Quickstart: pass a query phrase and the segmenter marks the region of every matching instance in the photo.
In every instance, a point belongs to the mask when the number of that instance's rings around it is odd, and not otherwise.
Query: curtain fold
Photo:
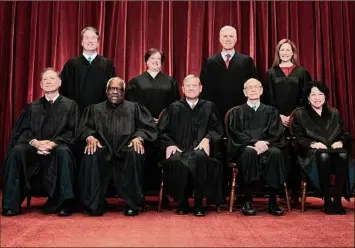
[[[166,55],[163,71],[178,79],[179,84],[188,73],[199,74],[203,60],[221,49],[219,43],[219,29],[225,25],[231,25],[237,28],[238,38],[236,50],[251,56],[255,59],[260,79],[272,64],[276,43],[283,38],[291,38],[299,48],[300,63],[308,69],[314,79],[323,80],[331,89],[330,104],[339,109],[345,122],[345,128],[355,137],[354,77],[355,61],[355,32],[352,32],[355,21],[355,2],[294,1],[286,2],[273,1],[261,2],[250,1],[127,1],[67,2],[63,1],[51,2],[19,2],[0,2],[0,29],[2,33],[0,40],[0,73],[2,81],[0,85],[0,97],[2,101],[0,113],[1,132],[0,133],[0,159],[4,158],[11,129],[22,108],[28,103],[41,96],[39,81],[41,69],[50,66],[60,71],[67,59],[81,53],[80,31],[86,26],[98,27],[101,36],[99,52],[114,61],[117,74],[127,81],[145,70],[144,52],[151,47],[161,48]]]

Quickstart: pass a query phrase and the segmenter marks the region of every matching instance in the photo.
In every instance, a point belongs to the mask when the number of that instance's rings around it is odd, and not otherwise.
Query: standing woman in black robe
[[[271,68],[266,72],[263,81],[264,94],[261,99],[265,104],[275,106],[279,112],[280,117],[285,128],[285,137],[289,137],[290,114],[297,108],[304,105],[307,101],[304,93],[304,89],[308,82],[312,80],[309,72],[303,67],[298,64],[298,57],[297,48],[291,40],[287,39],[281,39],[277,45],[275,51],[274,61]],[[298,191],[300,179],[300,175],[298,167],[292,164],[290,171],[290,175],[294,175],[288,179],[290,188],[293,190],[291,195],[293,200],[297,205],[298,201]],[[290,145],[289,154],[290,162],[296,161],[296,156]]]
[[[308,86],[306,92],[308,97],[309,103],[306,107],[296,110],[293,120],[291,130],[295,135],[300,164],[303,169],[307,174],[314,188],[324,196],[324,212],[327,214],[346,214],[341,201],[341,195],[349,196],[353,183],[349,176],[351,167],[350,155],[351,149],[351,137],[344,132],[342,119],[338,110],[334,108],[327,106],[326,102],[329,92],[327,86],[321,82],[314,82]],[[329,176],[332,170],[335,175],[334,198],[332,202],[331,197],[329,190]]]
[[[126,93],[126,99],[130,101],[137,102],[145,106],[151,113],[155,121],[157,122],[161,111],[167,107],[171,103],[180,99],[180,95],[177,81],[172,77],[161,72],[162,65],[165,59],[164,54],[159,50],[155,48],[151,48],[145,53],[144,57],[148,70],[130,80],[127,86]],[[160,169],[157,166],[157,159],[156,155],[157,151],[155,144],[146,144],[146,154],[147,154],[145,170],[145,190],[158,190],[161,177]]]

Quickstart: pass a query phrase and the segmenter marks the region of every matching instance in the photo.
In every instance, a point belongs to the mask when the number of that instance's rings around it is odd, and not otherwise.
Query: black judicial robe
[[[177,201],[181,202],[184,194],[184,190],[188,181],[188,174],[191,173],[195,182],[195,195],[202,197],[206,196],[209,202],[214,203],[222,203],[222,165],[216,155],[218,151],[217,145],[223,134],[223,129],[216,106],[214,103],[200,99],[193,110],[189,105],[184,98],[173,103],[164,111],[158,124],[159,134],[159,141],[162,152],[163,159],[162,163],[164,170],[164,184],[172,194]],[[208,156],[201,150],[194,150],[203,138],[210,138],[210,156]],[[165,158],[165,151],[167,146],[175,145],[184,152],[178,152],[173,155],[167,160]]]
[[[235,106],[245,103],[246,99],[243,92],[244,84],[249,78],[257,78],[257,72],[252,58],[246,55],[236,52],[230,62],[228,70],[226,66],[221,53],[216,54],[206,60],[202,67],[200,77],[203,87],[201,98],[207,100],[214,102],[217,106],[221,118],[223,118],[229,109]]]
[[[262,102],[268,105],[275,106],[278,110],[280,115],[289,116],[293,110],[306,104],[307,104],[307,98],[306,94],[304,90],[307,85],[312,79],[308,71],[304,67],[300,66],[296,66],[288,76],[286,76],[279,66],[274,66],[276,67],[271,68],[265,73],[263,81],[263,94],[261,97]]]
[[[310,105],[296,110],[293,120],[291,130],[296,137],[296,148],[299,156],[298,157],[300,164],[303,169],[307,174],[312,184],[318,193],[321,193],[320,183],[319,182],[318,171],[316,163],[316,152],[317,150],[310,147],[311,142],[321,142],[329,148],[335,141],[343,141],[343,149],[334,149],[330,148],[322,151],[327,151],[331,153],[336,152],[348,152],[350,155],[352,150],[351,145],[351,136],[343,131],[343,123],[339,111],[336,109],[328,106],[324,106],[320,117]],[[354,187],[355,167],[353,159],[349,159],[349,172],[345,188],[344,196],[349,196]]]
[[[169,106],[173,102],[180,99],[180,95],[177,81],[170,76],[159,72],[154,79],[146,70],[145,72],[137,76],[130,80],[127,86],[125,96],[127,100],[140,103],[149,110],[154,118],[158,119],[162,110]],[[144,185],[145,191],[152,190],[159,190],[160,186],[161,171],[157,164],[159,159],[157,156],[158,153],[157,144],[146,143],[146,162],[144,174]]]
[[[83,113],[80,123],[79,139],[84,142],[88,136],[94,136],[101,144],[103,148],[98,150],[94,155],[84,155],[81,166],[79,180],[82,201],[85,206],[93,210],[102,209],[103,205],[103,201],[109,181],[113,178],[115,187],[119,195],[124,198],[129,205],[134,208],[139,204],[143,197],[141,183],[142,172],[144,161],[144,155],[140,155],[133,150],[133,147],[128,149],[128,144],[133,138],[138,136],[144,139],[145,142],[152,142],[156,140],[158,132],[154,121],[149,111],[143,106],[139,104],[124,100],[122,103],[113,105],[107,101],[97,104],[89,106]],[[93,160],[89,159],[93,156]]]
[[[76,102],[60,95],[52,105],[43,97],[39,100],[33,102],[27,105],[22,111],[13,129],[10,141],[9,150],[5,163],[5,179],[3,203],[3,208],[8,208],[18,211],[21,203],[27,194],[32,188],[33,184],[40,185],[44,190],[54,201],[44,206],[50,213],[61,204],[65,200],[74,197],[72,186],[74,179],[75,160],[70,149],[74,144],[80,115],[78,106]],[[59,145],[51,151],[50,155],[38,155],[37,150],[28,144],[32,139],[43,140],[50,140]],[[41,175],[42,179],[35,176]]]
[[[171,103],[180,99],[180,95],[177,82],[174,78],[162,73],[160,71],[154,79],[147,71],[130,80],[127,86],[126,91],[126,99],[133,102],[137,102],[145,106],[151,113],[154,118],[158,119],[160,113],[164,109]]]
[[[82,54],[79,56],[69,59],[64,66],[61,73],[62,84],[60,88],[60,93],[64,96],[76,101],[79,105],[81,112],[88,106],[92,104],[96,104],[106,100],[106,84],[108,80],[116,75],[114,64],[108,59],[98,54],[90,64]]]
[[[246,104],[244,104],[233,108],[228,116],[226,124],[226,131],[228,139],[228,153],[227,157],[229,161],[238,161],[237,164],[242,163],[241,169],[246,168],[252,165],[244,164],[240,160],[245,148],[248,146],[253,146],[258,141],[262,140],[270,142],[269,150],[273,147],[280,149],[284,154],[285,150],[285,143],[283,133],[283,126],[279,117],[278,110],[274,107],[260,103],[260,105],[256,111]],[[286,179],[288,170],[288,166],[284,158],[278,160],[279,165],[275,166],[278,171],[273,171],[274,176],[269,179],[275,189],[278,185],[282,185]],[[254,178],[261,179],[263,173],[254,168],[254,174],[250,173],[249,178],[244,178],[245,181],[253,181]],[[262,159],[266,159],[264,164],[269,164],[269,154],[268,151],[258,156]]]

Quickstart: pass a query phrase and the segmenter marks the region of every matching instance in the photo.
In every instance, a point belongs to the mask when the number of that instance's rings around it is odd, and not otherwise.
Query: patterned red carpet
[[[109,200],[110,209],[103,217],[89,217],[81,213],[75,213],[72,217],[61,218],[54,215],[41,215],[40,208],[44,202],[45,198],[34,198],[30,209],[24,208],[24,214],[16,217],[1,217],[1,247],[104,247],[143,246],[154,247],[158,246],[169,247],[181,247],[185,246],[194,247],[320,247],[354,247],[354,199],[350,202],[343,201],[348,213],[343,216],[337,215],[331,216],[321,213],[322,201],[316,198],[308,198],[307,212],[301,213],[298,208],[282,217],[275,217],[268,214],[266,202],[259,200],[255,205],[259,211],[256,216],[249,217],[243,216],[238,207],[233,213],[229,213],[226,206],[222,207],[222,213],[216,213],[212,208],[204,218],[195,217],[191,214],[184,216],[178,216],[171,210],[164,209],[159,215],[156,211],[155,198],[149,199],[147,212],[142,213],[136,217],[127,217],[123,215],[123,205],[121,201],[113,199]]]

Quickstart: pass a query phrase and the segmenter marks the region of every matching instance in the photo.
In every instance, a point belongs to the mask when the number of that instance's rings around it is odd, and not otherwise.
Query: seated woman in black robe
[[[348,173],[350,162],[350,155],[351,147],[346,147],[347,141],[347,136],[344,132],[342,119],[338,110],[326,105],[326,101],[329,93],[327,86],[321,82],[313,82],[307,87],[306,91],[309,102],[308,106],[296,110],[292,124],[292,132],[296,137],[296,141],[300,164],[309,177],[312,184],[318,192],[322,194],[324,198],[324,212],[327,214],[346,214],[341,202],[342,193],[349,195],[350,189],[349,175]],[[331,197],[329,185],[329,177],[332,170],[335,175],[334,197],[332,201]]]
[[[305,96],[304,89],[308,82],[312,80],[308,70],[300,65],[299,66],[297,49],[296,45],[289,39],[283,39],[278,42],[275,51],[274,61],[271,67],[265,74],[263,80],[263,85],[264,91],[261,100],[264,103],[276,107],[278,111],[285,130],[285,135],[286,137],[290,136],[289,128],[290,116],[293,110],[304,105],[307,101]],[[298,203],[300,177],[299,168],[295,163],[297,157],[290,144],[289,149],[289,160],[291,165],[288,178],[289,186],[292,190],[291,195],[294,203]]]
[[[61,83],[58,73],[51,68],[47,68],[42,72],[41,81],[41,87],[44,92],[44,96],[38,100],[34,101],[24,108],[14,127],[10,142],[10,149],[5,163],[4,184],[4,189],[2,201],[3,215],[7,216],[18,215],[21,211],[21,204],[24,199],[29,193],[34,194],[42,193],[48,196],[48,200],[45,204],[43,209],[45,213],[51,213],[58,212],[59,216],[66,216],[72,213],[71,202],[74,197],[73,186],[74,178],[75,160],[71,149],[74,144],[79,118],[79,108],[76,102],[63,96],[58,93],[58,89]]]
[[[138,215],[137,205],[141,203],[143,199],[142,187],[141,185],[145,155],[143,143],[146,141],[153,142],[157,137],[157,129],[153,119],[149,111],[143,106],[139,104],[124,100],[125,84],[121,78],[115,77],[109,80],[107,84],[107,101],[89,106],[84,112],[80,124],[79,139],[86,142],[85,153],[82,160],[79,175],[80,200],[84,206],[86,212],[90,215],[102,215],[104,212],[104,202],[106,191],[112,181],[117,194],[123,198],[126,202],[125,215],[130,216]]]
[[[128,101],[137,102],[146,107],[151,113],[155,121],[157,122],[160,114],[163,110],[169,106],[169,104],[180,99],[180,95],[177,80],[170,76],[161,72],[165,57],[163,52],[155,48],[151,48],[144,54],[144,60],[148,69],[141,74],[133,78],[128,82],[126,92],[126,98]],[[158,152],[156,143],[145,142],[146,154],[146,159],[144,173],[145,177],[144,187],[146,191],[159,189],[161,173],[160,169],[157,165],[158,161],[157,154]],[[166,202],[168,198],[164,198]]]

